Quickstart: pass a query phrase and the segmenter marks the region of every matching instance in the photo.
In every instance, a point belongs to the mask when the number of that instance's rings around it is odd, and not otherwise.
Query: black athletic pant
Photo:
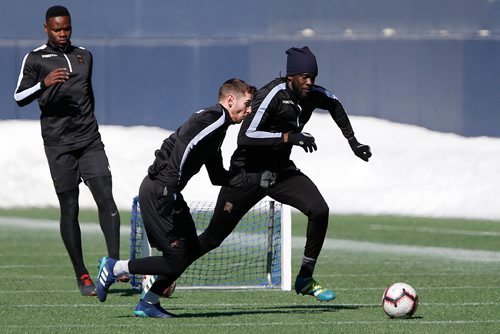
[[[114,259],[119,259],[120,243],[120,216],[112,194],[112,178],[108,175],[103,176],[98,176],[87,179],[85,182],[89,188],[97,205],[100,227],[104,235],[107,248],[108,256]]]
[[[119,259],[120,235],[119,237],[120,221],[120,217],[112,195],[112,188],[111,175],[91,177],[86,182],[95,200],[98,207],[100,226],[105,237],[109,257]],[[89,272],[88,271],[83,260],[81,233],[78,219],[79,209],[79,188],[75,190],[57,193],[60,205],[60,232],[65,246],[69,255],[77,277]]]
[[[218,197],[214,214],[207,229],[199,236],[200,248],[200,257],[219,246],[223,241],[234,229],[243,216],[256,204],[267,195],[279,202],[296,208],[308,217],[308,221],[304,254],[308,258],[317,259],[322,248],[328,226],[329,208],[322,195],[312,181],[305,175],[298,170],[294,170],[279,174],[275,185],[265,189],[256,185],[244,188],[232,187],[222,187]]]
[[[167,287],[180,276],[193,260],[194,256],[199,253],[199,248],[195,225],[189,209],[181,194],[177,192],[177,197],[173,215],[165,217],[159,214],[159,206],[164,187],[158,183],[146,176],[141,185],[139,191],[139,202],[142,217],[150,245],[162,252],[163,256],[153,256],[137,259],[133,259],[129,261],[129,272],[132,274],[138,274],[159,275],[150,290],[160,296]]]
[[[313,259],[317,259],[321,251],[328,227],[329,209],[327,204],[317,188],[309,178],[298,170],[291,170],[278,174],[276,185],[266,189],[256,185],[248,185],[244,187],[222,187],[219,193],[214,213],[206,230],[198,237],[200,250],[198,254],[188,263],[183,267],[178,268],[178,276],[168,275],[162,288],[166,288],[178,278],[192,262],[212,250],[218,247],[233,230],[241,219],[250,209],[267,195],[280,202],[291,206],[299,210],[308,217],[308,223],[304,256]]]

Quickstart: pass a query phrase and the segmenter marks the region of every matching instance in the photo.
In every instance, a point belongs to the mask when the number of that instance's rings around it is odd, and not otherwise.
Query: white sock
[[[118,260],[115,264],[114,268],[113,269],[113,273],[116,277],[117,276],[124,274],[129,274],[129,268],[128,266],[129,260]]]

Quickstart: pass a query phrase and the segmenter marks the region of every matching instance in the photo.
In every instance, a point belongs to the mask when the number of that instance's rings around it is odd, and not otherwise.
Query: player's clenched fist
[[[48,87],[53,85],[57,83],[62,83],[66,81],[69,77],[69,73],[67,69],[68,68],[57,68],[49,73],[44,79],[44,83],[45,87]]]

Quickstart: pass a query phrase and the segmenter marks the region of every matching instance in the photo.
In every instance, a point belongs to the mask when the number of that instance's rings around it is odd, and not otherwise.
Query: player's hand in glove
[[[317,150],[317,146],[316,146],[314,137],[310,134],[305,132],[299,132],[297,133],[291,132],[284,134],[284,141],[289,143],[293,145],[301,146],[306,152],[312,152]]]
[[[349,140],[349,144],[351,148],[355,155],[367,162],[372,155],[370,147],[367,145],[359,143],[356,138],[353,138]]]
[[[176,192],[175,189],[165,186],[162,194],[159,198],[159,204],[158,208],[160,216],[166,217],[171,216],[175,207],[176,196]]]

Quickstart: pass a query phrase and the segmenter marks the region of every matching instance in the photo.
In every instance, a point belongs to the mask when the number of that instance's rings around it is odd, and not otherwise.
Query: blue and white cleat
[[[98,268],[99,268],[98,275],[96,281],[96,292],[99,300],[103,303],[106,299],[108,290],[111,285],[116,282],[117,277],[113,273],[113,269],[117,260],[110,258],[105,256],[100,260]]]
[[[307,278],[297,276],[295,283],[295,290],[297,294],[301,293],[303,295],[309,295],[314,296],[317,300],[322,301],[328,302],[336,298],[335,293],[331,290],[324,288],[317,283],[312,277],[305,277]]]
[[[160,306],[160,303],[152,304],[145,301],[141,299],[137,305],[134,311],[134,315],[138,317],[147,318],[174,318],[175,315],[167,311]]]

